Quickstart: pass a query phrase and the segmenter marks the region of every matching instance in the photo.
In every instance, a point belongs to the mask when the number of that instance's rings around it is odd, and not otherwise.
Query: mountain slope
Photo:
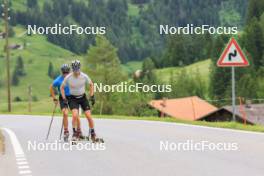
[[[194,63],[190,65],[183,67],[172,67],[160,69],[157,69],[155,72],[159,79],[165,81],[165,82],[169,82],[170,76],[178,73],[184,69],[188,72],[186,73],[192,74],[192,75],[196,73],[198,71],[202,78],[207,83],[209,82],[209,78],[210,70],[211,60],[209,59],[206,60]]]
[[[12,86],[12,99],[18,97],[23,100],[25,100],[28,98],[27,91],[30,84],[33,90],[33,95],[37,99],[41,99],[46,97],[49,95],[48,91],[48,87],[52,80],[52,79],[48,77],[48,68],[49,62],[53,63],[55,70],[59,70],[58,69],[62,63],[68,63],[74,58],[74,54],[60,47],[50,43],[46,41],[46,37],[42,36],[34,36],[32,37],[24,35],[23,34],[25,30],[21,27],[14,28],[16,36],[10,39],[10,45],[17,44],[23,46],[26,42],[26,48],[21,50],[11,50],[11,55],[10,59],[11,63],[11,74],[12,74],[16,63],[17,57],[20,56],[23,58],[26,76],[20,78],[19,80],[20,84],[17,86]],[[4,45],[4,40],[0,40],[1,55],[0,54],[1,79],[5,84],[6,76],[5,57],[3,49]],[[5,85],[0,88],[1,99],[6,99],[6,94]]]

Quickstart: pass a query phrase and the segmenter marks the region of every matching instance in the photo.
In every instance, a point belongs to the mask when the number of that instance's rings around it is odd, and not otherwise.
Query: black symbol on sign
[[[232,61],[232,57],[236,57],[237,56],[237,52],[238,51],[234,50],[234,53],[230,53],[228,56],[229,61]]]

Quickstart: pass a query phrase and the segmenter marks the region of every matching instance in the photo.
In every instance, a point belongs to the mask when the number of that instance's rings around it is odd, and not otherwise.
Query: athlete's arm
[[[58,82],[58,78],[56,78],[50,86],[49,90],[50,88],[50,94],[53,99],[54,103],[58,103],[58,99],[57,101],[56,96],[54,89],[55,88],[59,86]]]
[[[66,100],[65,91],[64,90],[65,86],[64,82],[63,82],[60,88],[61,92],[61,97],[62,95],[63,100]]]
[[[49,90],[50,88],[50,92],[51,96],[53,99],[54,101],[56,98],[56,96],[54,90],[53,84],[51,84]]]
[[[95,103],[94,88],[94,84],[93,83],[90,79],[86,79],[89,81],[87,81],[89,85],[89,90],[90,100],[92,104],[92,107]]]
[[[66,100],[65,90],[65,86],[69,83],[67,82],[68,80],[68,76],[65,78],[64,79],[60,87],[61,95],[63,100]]]
[[[89,91],[90,97],[94,96],[94,85],[92,81],[90,81],[89,86]]]
[[[89,76],[84,74],[85,75],[85,79],[87,87],[88,88],[89,86],[89,93],[90,97],[93,97],[94,95],[94,85],[92,81]]]

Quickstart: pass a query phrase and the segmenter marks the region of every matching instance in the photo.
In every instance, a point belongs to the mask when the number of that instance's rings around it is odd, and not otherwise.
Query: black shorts
[[[61,95],[59,97],[59,101],[61,110],[65,108],[69,109],[68,108],[68,104],[65,104]],[[69,100],[69,98],[70,97],[66,96],[66,99]]]
[[[91,110],[90,109],[90,107],[89,102],[86,96],[86,94],[85,94],[81,96],[75,96],[71,95],[68,100],[69,102],[69,106],[71,110],[75,109],[79,109],[80,105],[83,111]]]

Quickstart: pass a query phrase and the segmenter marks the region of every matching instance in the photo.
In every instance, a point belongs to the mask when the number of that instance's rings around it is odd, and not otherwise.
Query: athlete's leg
[[[94,123],[92,118],[91,113],[89,102],[85,94],[80,101],[80,103],[81,107],[84,112],[85,116],[87,119],[89,124],[89,128],[92,129],[94,129]]]
[[[94,143],[95,142],[97,138],[96,139],[96,134],[94,128],[94,122],[91,115],[91,111],[89,110],[87,110],[84,112],[86,117],[88,121],[89,127],[89,134],[91,135],[91,139]]]
[[[68,109],[67,108],[63,108],[62,110],[63,116],[63,121],[64,131],[68,131]]]
[[[81,125],[79,111],[78,112],[78,117],[75,122],[72,123],[74,123],[73,126],[73,131],[76,132],[77,132],[77,131],[81,133],[81,137],[82,136],[81,129]]]
[[[64,132],[67,132],[68,130],[68,104],[66,104],[63,100],[61,96],[60,95],[59,99],[61,110],[63,117],[63,122]]]
[[[81,125],[80,119],[80,115],[78,113],[77,124],[76,125],[77,129],[80,129]]]
[[[83,109],[86,119],[87,117],[89,127],[90,131],[89,129],[89,133],[91,136],[91,138],[93,142],[96,141],[96,136],[94,128],[94,122],[91,115],[91,111],[90,109],[89,102],[86,96],[83,96],[83,97],[80,101],[81,108]]]
[[[72,125],[74,129],[75,125],[76,123],[77,125],[77,129],[78,127],[77,121],[79,114],[78,109],[74,108],[73,110],[72,108]]]
[[[91,111],[90,110],[86,110],[84,113],[88,121],[89,127],[90,129],[94,129],[94,123],[91,115]]]
[[[69,100],[69,106],[71,110],[72,114],[72,124],[73,130],[75,129],[75,125],[77,124],[77,128],[81,126],[78,126],[77,121],[79,114],[78,110],[79,108],[78,100],[75,98],[71,96],[68,100]],[[76,132],[74,131],[73,131],[74,133]]]

